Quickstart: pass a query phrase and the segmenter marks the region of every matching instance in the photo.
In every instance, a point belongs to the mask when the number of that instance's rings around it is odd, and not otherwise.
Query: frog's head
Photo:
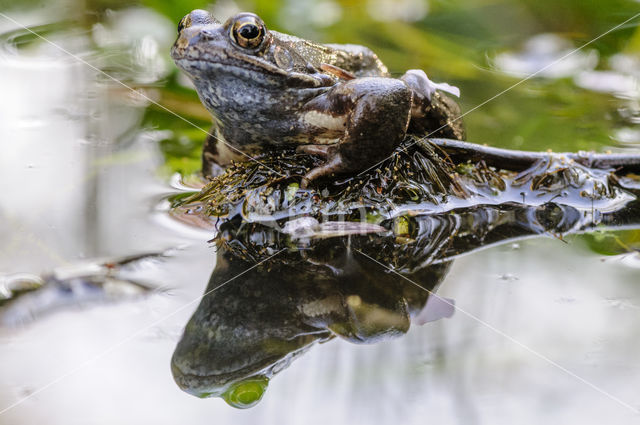
[[[288,46],[277,39],[284,35],[269,31],[260,17],[252,13],[245,12],[235,15],[222,24],[205,10],[194,10],[182,19],[178,27],[178,37],[171,50],[171,55],[176,63],[194,82],[199,92],[213,95],[215,81],[219,82],[218,87],[222,86],[235,92],[246,91],[246,87],[257,86],[274,88],[277,87],[316,86],[320,84],[317,78],[309,79],[307,62]]]
[[[294,289],[290,282],[299,283],[294,279],[282,280],[272,271],[263,271],[257,268],[247,271],[249,264],[226,253],[218,253],[216,266],[200,304],[187,324],[172,357],[171,368],[175,381],[181,389],[198,397],[221,397],[236,407],[249,407],[258,401],[266,389],[269,379],[287,366],[315,343],[330,338],[328,332],[312,327],[295,319],[299,305],[292,300]],[[232,276],[236,285],[223,285]]]
[[[184,333],[174,352],[171,361],[171,369],[175,381],[181,389],[188,393],[201,398],[220,397],[233,407],[244,408],[253,406],[262,398],[271,377],[286,367],[298,356],[310,348],[319,337],[315,335],[288,335],[281,337],[278,332],[287,332],[287,329],[266,330],[260,333],[250,319],[246,326],[243,320],[236,318],[234,323],[220,323],[218,327],[213,325],[224,319],[217,316],[216,311],[208,311],[212,306],[204,299],[204,310],[201,305],[187,325]]]
[[[214,17],[204,10],[194,10],[181,20],[178,27],[178,37],[171,50],[172,57],[178,66],[183,70],[193,79],[210,79],[221,74],[231,74],[246,81],[255,80],[267,74],[283,75],[283,70],[272,61],[270,55],[264,55],[269,50],[273,37],[260,17],[252,13],[240,13],[230,18],[223,24],[217,21]]]
[[[171,51],[172,56],[180,66],[184,61],[211,61],[232,66],[238,61],[243,63],[248,57],[259,55],[269,43],[271,36],[264,23],[257,15],[250,13],[240,13],[229,19],[223,25],[210,14],[203,10],[194,10],[182,18],[178,26],[178,37]]]

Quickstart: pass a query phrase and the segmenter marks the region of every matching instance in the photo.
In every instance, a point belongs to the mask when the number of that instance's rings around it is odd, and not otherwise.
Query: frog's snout
[[[216,43],[220,38],[220,33],[217,28],[210,26],[203,26],[199,25],[197,26],[187,27],[182,30],[173,46],[171,53],[174,59],[186,58],[189,55],[202,56],[202,52],[210,42]]]
[[[220,24],[210,13],[204,10],[197,9],[184,16],[178,25],[178,38],[174,45],[174,50],[183,50],[190,46],[195,44],[202,39],[212,38],[214,35],[210,26]]]
[[[190,48],[194,47],[198,48],[197,46],[210,41],[214,41],[218,39],[219,35],[215,28],[209,26],[205,26],[197,25],[199,26],[185,27],[180,33],[173,47],[172,52],[174,59],[187,55]]]
[[[175,43],[174,48],[179,49],[186,49],[192,42],[197,40],[200,32],[200,27],[184,27],[180,32],[178,38]]]
[[[193,26],[201,26],[213,24],[219,24],[220,22],[215,19],[209,12],[200,9],[196,9],[191,12],[183,17],[180,22],[178,26],[178,33],[180,33],[186,28]]]

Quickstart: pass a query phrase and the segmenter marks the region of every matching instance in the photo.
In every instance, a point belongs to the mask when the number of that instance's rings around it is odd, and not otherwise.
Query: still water
[[[209,6],[197,3],[57,2],[2,6],[0,20],[0,139],[2,247],[0,266],[3,290],[15,274],[69,276],[104,272],[98,265],[128,255],[165,251],[164,258],[147,258],[106,275],[99,290],[88,289],[81,297],[46,294],[33,303],[16,303],[0,313],[0,423],[307,423],[437,423],[442,424],[637,423],[638,413],[640,299],[637,231],[561,237],[553,232],[510,241],[456,258],[438,286],[438,295],[448,302],[429,306],[424,293],[413,295],[391,275],[369,263],[364,267],[388,280],[383,289],[360,288],[356,278],[339,283],[368,301],[376,297],[392,304],[401,291],[407,306],[399,323],[394,315],[384,335],[364,331],[368,344],[354,344],[354,336],[336,321],[302,329],[310,337],[299,342],[309,349],[272,378],[261,402],[247,411],[235,410],[219,398],[200,399],[180,390],[172,374],[172,357],[190,317],[198,328],[198,305],[218,261],[211,242],[213,231],[170,218],[167,199],[188,191],[192,173],[198,169],[203,132],[151,102],[156,102],[206,130],[209,119],[194,93],[170,62],[167,50],[174,40],[177,19],[191,8]],[[258,11],[273,28],[328,42],[359,42],[374,48],[396,74],[414,66],[462,88],[462,111],[467,111],[640,11],[637,1],[568,2],[559,7],[544,2],[467,0],[451,4],[418,1],[345,3],[321,2],[241,3],[219,2],[211,7],[223,17],[237,9]],[[589,149],[633,152],[638,148],[640,34],[634,21],[466,116],[469,140],[502,147],[557,151]],[[249,329],[252,320],[275,320],[296,302],[317,308],[306,315],[318,318],[318,290],[288,278],[268,291],[248,274],[207,299],[219,320],[239,321]],[[261,348],[234,349],[232,334],[218,356],[228,356],[241,365],[256,361]],[[199,352],[185,341],[177,352],[189,356]],[[331,335],[327,329],[343,337],[317,344]],[[46,38],[47,43],[20,26],[24,25]],[[279,337],[293,343],[296,338],[274,331]],[[269,294],[284,292],[269,305]],[[292,329],[295,320],[282,319]],[[197,338],[216,338],[215,332]]]

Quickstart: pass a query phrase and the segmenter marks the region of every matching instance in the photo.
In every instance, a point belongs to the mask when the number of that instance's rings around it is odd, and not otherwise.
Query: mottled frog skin
[[[453,86],[432,83],[422,70],[409,70],[399,79],[391,78],[386,67],[370,49],[355,45],[322,45],[267,29],[260,17],[250,13],[240,13],[221,25],[207,11],[195,10],[183,18],[179,26],[179,35],[170,53],[176,63],[191,78],[204,105],[212,113],[214,124],[203,153],[203,173],[211,176],[215,165],[224,167],[232,160],[246,160],[241,154],[251,155],[271,149],[296,147],[300,151],[321,156],[326,162],[307,173],[303,180],[303,186],[318,178],[364,170],[388,156],[402,140],[407,132],[432,132],[434,137],[463,139],[464,133],[457,104],[439,91],[458,92]]]

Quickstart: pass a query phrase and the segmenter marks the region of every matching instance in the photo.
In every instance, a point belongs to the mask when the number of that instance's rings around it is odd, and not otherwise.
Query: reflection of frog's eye
[[[269,382],[269,379],[263,376],[257,376],[232,384],[230,388],[224,393],[222,394],[222,398],[230,405],[237,408],[244,409],[254,406],[260,401],[266,390]]]
[[[235,17],[230,29],[232,39],[233,39],[238,46],[245,48],[252,49],[257,48],[261,44],[265,37],[266,29],[264,24],[256,15],[243,13]]]
[[[181,19],[178,25],[178,33],[181,33],[183,29],[191,25],[191,20],[190,15],[187,15]]]

